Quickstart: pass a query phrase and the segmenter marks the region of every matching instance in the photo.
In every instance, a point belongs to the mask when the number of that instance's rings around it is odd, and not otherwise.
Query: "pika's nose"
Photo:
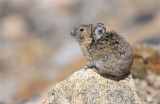
[[[75,29],[73,29],[70,34],[71,36],[75,36]]]

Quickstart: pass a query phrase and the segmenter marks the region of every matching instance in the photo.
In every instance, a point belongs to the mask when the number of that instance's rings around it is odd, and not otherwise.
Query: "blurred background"
[[[160,0],[0,0],[0,104],[36,104],[42,97],[45,94],[57,83],[63,80],[76,71],[80,69],[85,65],[85,61],[78,45],[70,36],[71,29],[77,25],[82,24],[95,23],[100,22],[105,24],[108,30],[113,30],[122,35],[131,44],[134,49],[135,58],[134,63],[132,68],[135,79],[136,85],[143,100],[151,104],[160,104],[160,28]]]

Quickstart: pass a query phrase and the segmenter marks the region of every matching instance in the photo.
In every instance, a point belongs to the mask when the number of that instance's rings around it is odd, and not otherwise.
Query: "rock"
[[[144,44],[140,44],[134,47],[134,59],[133,64],[131,68],[131,72],[132,74],[135,78],[135,83],[139,92],[139,97],[148,104],[160,104],[160,100],[157,99],[160,99],[160,81],[160,44],[154,45],[147,43],[142,43]]]
[[[149,75],[156,75],[156,76],[160,75],[160,45],[155,46],[147,44],[141,44],[143,45],[138,45],[134,47],[134,59],[133,64],[131,68],[131,72],[135,77],[144,79],[145,78]]]
[[[26,37],[27,33],[27,26],[26,22],[22,16],[18,15],[10,15],[8,16],[2,20],[2,26],[1,24],[2,28],[2,31],[4,39],[11,41],[15,40],[16,41]]]
[[[41,104],[140,104],[142,103],[138,95],[137,96],[137,91],[133,80],[132,75],[129,75],[125,78],[118,80],[117,80],[113,78],[105,77],[98,74],[91,69],[81,69],[81,70],[76,72],[68,78],[65,80],[59,83],[50,91],[48,95]]]
[[[150,76],[147,76],[146,80],[149,84],[150,85],[157,89],[160,89],[160,76],[152,75],[148,75]]]
[[[140,79],[136,78],[134,79],[135,83],[136,87],[137,86],[139,97],[140,97],[142,101],[144,101],[148,104],[160,104],[160,99],[159,101],[160,97],[160,87],[158,87],[159,82],[157,81],[159,81],[158,77],[151,75],[153,76],[149,75],[151,76],[147,76],[147,79]]]

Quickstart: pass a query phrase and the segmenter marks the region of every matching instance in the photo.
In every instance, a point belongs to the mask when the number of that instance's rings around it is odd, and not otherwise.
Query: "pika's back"
[[[130,45],[122,36],[117,34],[117,33],[113,31],[109,31],[107,32],[99,39],[91,44],[91,49],[97,49],[97,51],[103,51],[99,53],[103,53],[104,51],[104,54],[115,54],[113,53],[117,54],[121,54],[119,55],[127,53],[125,51],[125,50],[127,51],[131,51],[132,53],[132,49]]]
[[[94,63],[99,70],[98,69],[98,73],[103,74],[108,74],[116,76],[120,76],[128,72],[129,72],[131,64],[132,64],[133,56],[133,54],[132,49],[130,45],[123,37],[112,31],[108,32],[107,32],[91,46],[90,51],[91,53],[92,51],[92,55],[94,62]]]

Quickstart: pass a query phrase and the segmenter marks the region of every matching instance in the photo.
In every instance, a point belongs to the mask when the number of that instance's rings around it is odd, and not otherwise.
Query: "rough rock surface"
[[[131,68],[131,72],[133,76],[136,79],[134,79],[137,89],[138,89],[139,97],[148,104],[160,104],[160,43],[156,45],[145,43],[141,44],[140,44],[134,47],[134,59],[133,64]],[[155,42],[154,40],[153,42]]]
[[[135,47],[134,48],[134,59],[133,64],[131,68],[131,72],[134,77],[144,79],[149,75],[153,75],[160,76],[160,45],[155,45],[141,44],[143,45],[138,45]]]
[[[43,104],[140,104],[142,103],[138,95],[137,96],[137,91],[133,80],[132,75],[127,76],[127,77],[120,80],[116,80],[112,78],[108,78],[100,75],[95,72],[91,69],[81,69],[81,70],[76,72],[64,81],[57,84],[54,89],[53,89],[49,92],[48,97],[46,97],[42,103]]]

